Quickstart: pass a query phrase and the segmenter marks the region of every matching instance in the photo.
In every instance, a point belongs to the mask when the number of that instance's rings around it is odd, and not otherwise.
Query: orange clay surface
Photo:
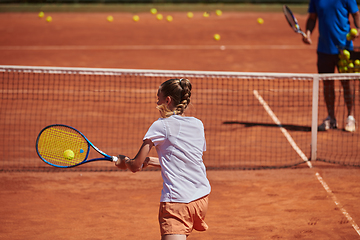
[[[134,22],[130,13],[46,13],[44,17],[51,15],[53,20],[49,23],[38,17],[36,13],[0,13],[0,65],[115,68],[225,71],[316,73],[316,31],[313,40],[315,45],[309,46],[303,44],[299,35],[292,31],[281,13],[244,13],[226,12],[220,17],[213,14],[207,19],[199,12],[190,20],[185,12],[162,13],[173,16],[173,22],[159,21],[149,13],[139,13],[140,21]],[[311,170],[306,164],[287,169],[248,171],[207,171],[212,187],[209,209],[206,219],[210,229],[206,232],[194,232],[188,239],[210,240],[227,239],[359,239],[360,209],[358,205],[360,197],[360,169],[316,162]],[[0,239],[102,239],[160,239],[157,217],[162,182],[160,171],[150,171],[133,174],[129,172],[66,172],[0,172]],[[316,174],[322,177],[329,188],[327,193]],[[298,20],[304,27],[306,16],[299,15]],[[257,24],[257,17],[264,18],[264,25]],[[218,42],[212,36],[217,33],[222,37]],[[106,20],[109,14],[115,18],[111,23]]]

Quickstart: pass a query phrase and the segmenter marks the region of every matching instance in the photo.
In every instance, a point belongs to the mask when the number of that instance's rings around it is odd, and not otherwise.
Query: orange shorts
[[[185,235],[189,235],[192,231],[194,229],[198,231],[204,231],[208,229],[208,225],[204,221],[205,217],[208,207],[208,195],[197,200],[193,201],[189,203],[182,203],[162,202],[160,203],[159,212],[159,219],[161,235],[176,234]]]

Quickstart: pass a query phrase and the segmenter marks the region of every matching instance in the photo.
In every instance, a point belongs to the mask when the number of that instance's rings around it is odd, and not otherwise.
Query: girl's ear
[[[173,99],[169,96],[167,96],[165,102],[166,100],[166,104],[169,106],[171,104],[172,100]]]

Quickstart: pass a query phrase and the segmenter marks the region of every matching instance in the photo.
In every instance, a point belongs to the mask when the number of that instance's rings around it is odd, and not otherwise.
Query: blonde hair
[[[192,86],[189,80],[184,78],[180,79],[170,79],[161,84],[159,91],[161,91],[166,98],[167,96],[171,97],[175,104],[176,108],[173,110],[171,110],[164,104],[157,106],[157,109],[160,111],[161,117],[166,118],[171,116],[172,115],[182,115],[188,106],[190,102],[191,92]]]

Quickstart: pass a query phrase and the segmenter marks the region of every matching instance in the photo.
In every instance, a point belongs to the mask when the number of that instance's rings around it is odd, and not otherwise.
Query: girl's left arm
[[[135,158],[131,159],[128,157],[123,155],[119,155],[119,160],[114,164],[119,168],[123,169],[127,169],[127,168],[133,172],[136,172],[142,170],[143,163],[144,163],[147,157],[147,156],[151,149],[154,145],[151,140],[147,139],[145,139],[137,154]]]

